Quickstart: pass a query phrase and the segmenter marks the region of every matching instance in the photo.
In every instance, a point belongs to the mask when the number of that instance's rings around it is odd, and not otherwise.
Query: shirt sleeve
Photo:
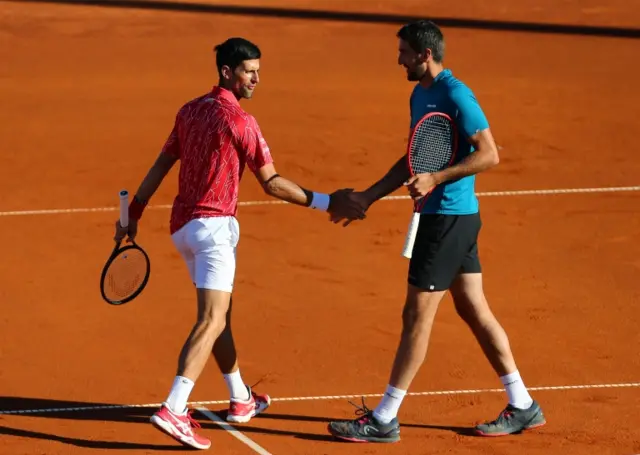
[[[161,152],[162,153],[172,156],[178,159],[180,158],[180,143],[178,133],[178,129],[180,118],[179,112],[175,120],[173,128],[162,149]]]
[[[454,89],[451,93],[451,98],[456,107],[458,112],[457,117],[458,128],[460,128],[466,137],[470,137],[483,130],[489,128],[489,123],[478,101],[473,93],[470,89],[465,87]]]
[[[247,165],[252,172],[255,172],[262,167],[273,162],[273,159],[268,145],[262,134],[261,130],[257,122],[253,116],[249,116],[242,135],[242,147],[245,154],[245,158]]]

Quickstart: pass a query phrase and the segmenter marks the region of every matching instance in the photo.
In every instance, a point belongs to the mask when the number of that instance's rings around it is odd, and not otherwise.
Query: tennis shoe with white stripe
[[[160,430],[184,445],[194,448],[203,450],[210,448],[211,444],[210,440],[197,434],[193,430],[194,427],[200,428],[200,424],[190,416],[193,411],[186,410],[182,413],[176,413],[169,408],[167,403],[163,403],[161,409],[155,413],[150,419],[151,423]]]

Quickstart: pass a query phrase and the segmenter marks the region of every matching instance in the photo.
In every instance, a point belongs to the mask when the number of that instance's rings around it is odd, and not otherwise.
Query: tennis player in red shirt
[[[170,221],[170,231],[173,242],[185,261],[197,293],[198,318],[180,354],[176,376],[169,394],[161,407],[151,418],[153,425],[185,445],[199,449],[208,449],[212,442],[193,431],[199,426],[187,409],[188,397],[212,352],[231,394],[227,421],[245,423],[270,406],[270,396],[255,393],[244,382],[241,376],[230,324],[231,301],[236,265],[236,250],[240,236],[239,225],[236,216],[239,188],[245,165],[256,176],[267,194],[284,201],[352,219],[364,219],[364,208],[346,197],[347,191],[342,190],[331,194],[312,192],[277,174],[269,148],[254,117],[244,111],[239,104],[240,99],[250,99],[258,83],[261,52],[256,45],[242,38],[231,38],[215,47],[219,82],[210,92],[188,102],[178,111],[173,129],[157,159],[142,182],[129,207],[129,228],[123,228],[116,222],[115,240],[136,236],[138,223],[148,202],[174,164],[180,160],[178,192],[173,204]]]

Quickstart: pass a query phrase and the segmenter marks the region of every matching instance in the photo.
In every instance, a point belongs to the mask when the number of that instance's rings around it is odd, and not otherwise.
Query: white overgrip
[[[417,232],[420,219],[420,212],[414,212],[411,219],[408,230],[402,254],[405,258],[409,259],[412,257],[412,253]]]
[[[128,213],[128,207],[129,205],[128,200],[129,194],[127,190],[123,190],[119,192],[120,204],[120,223],[122,227],[128,227],[129,218]]]

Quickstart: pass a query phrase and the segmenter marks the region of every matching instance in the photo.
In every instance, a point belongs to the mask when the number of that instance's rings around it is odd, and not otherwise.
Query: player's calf
[[[478,273],[472,274],[460,274],[451,286],[451,291],[456,311],[469,327],[498,376],[503,376],[516,370],[516,365],[513,357],[508,338],[506,333],[490,309],[482,288],[482,275]]]
[[[433,324],[440,301],[444,295],[444,291],[427,292],[409,284],[406,301],[402,316],[402,329],[400,342],[393,365],[390,382],[394,387],[404,390],[408,389],[425,358]]]
[[[226,322],[226,314],[229,307],[230,293],[226,292],[203,289],[198,289],[198,319],[189,335],[180,355],[178,371],[179,375],[188,377],[195,382],[203,370],[211,354],[215,342],[225,328]]]

